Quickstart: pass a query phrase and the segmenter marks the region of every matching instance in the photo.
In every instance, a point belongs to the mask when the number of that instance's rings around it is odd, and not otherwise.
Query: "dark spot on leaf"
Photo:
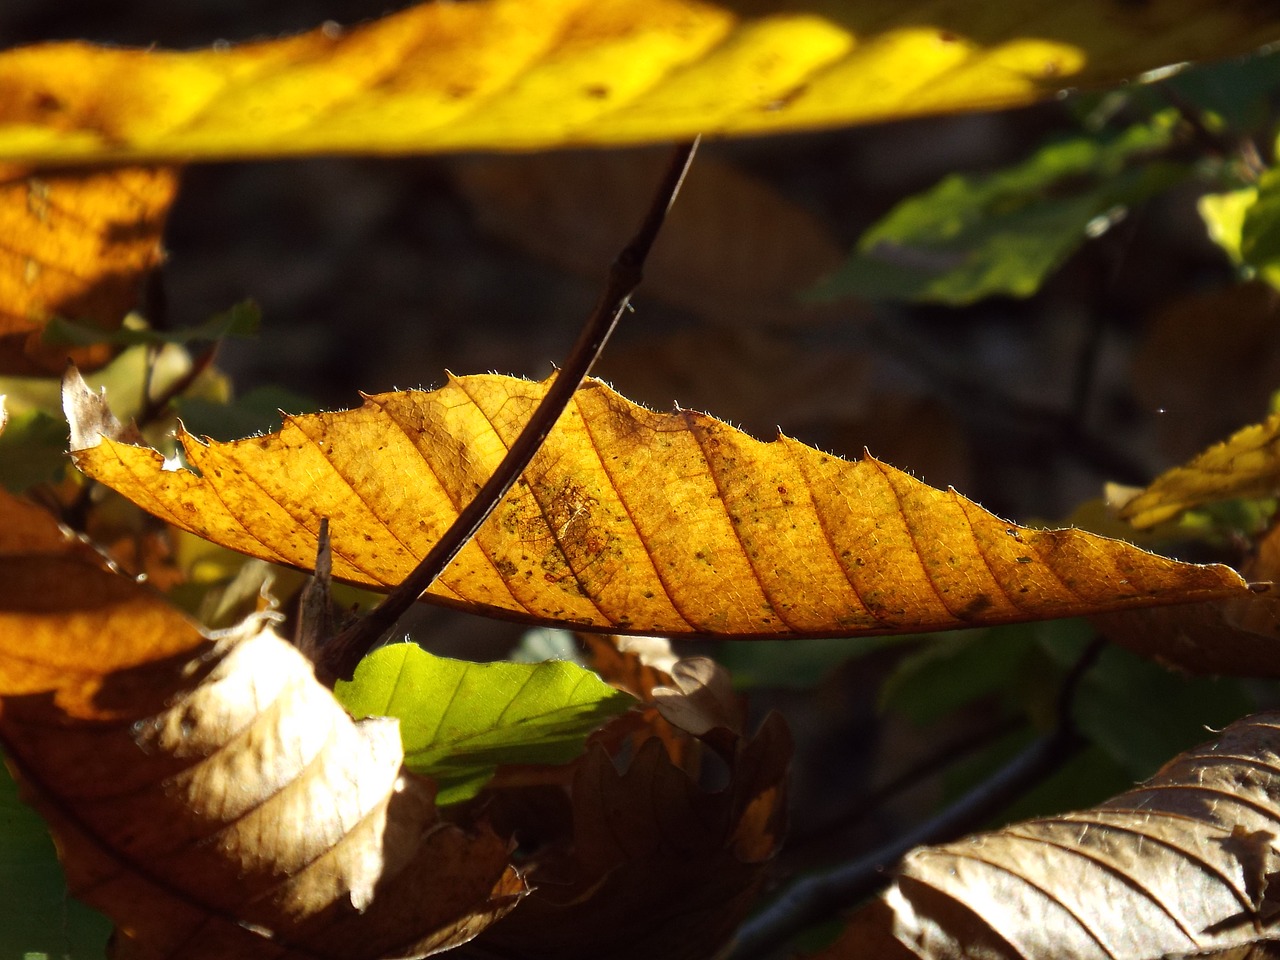
[[[52,93],[45,91],[40,91],[35,96],[34,101],[34,105],[37,110],[44,113],[53,113],[58,112],[64,109],[64,105],[61,99]]]

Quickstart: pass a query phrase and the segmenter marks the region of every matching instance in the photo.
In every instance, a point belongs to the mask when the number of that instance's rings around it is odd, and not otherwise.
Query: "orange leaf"
[[[763,444],[709,417],[685,411],[661,415],[633,405],[598,382],[589,382],[577,395],[524,476],[432,589],[427,598],[496,615],[624,633],[754,637],[861,635],[930,630],[1058,617],[1125,608],[1247,595],[1247,585],[1228,567],[1181,564],[1081,530],[1030,530],[1000,520],[953,491],[935,490],[871,457],[852,464],[785,438]],[[186,457],[196,472],[165,469],[159,452],[87,435],[73,422],[77,462],[84,471],[170,523],[251,555],[306,568],[315,558],[320,520],[330,520],[335,576],[376,587],[397,584],[444,531],[494,468],[546,390],[546,385],[495,376],[456,378],[437,391],[374,395],[355,411],[290,418],[279,434],[205,446],[183,435]]]
[[[0,160],[200,159],[328,152],[405,152],[653,142],[704,134],[753,135],[970,109],[990,109],[1041,100],[1068,86],[1115,83],[1167,64],[1245,53],[1280,37],[1280,19],[1269,5],[1250,0],[1147,0],[1141,4],[1096,0],[975,4],[864,0],[858,3],[716,3],[698,0],[478,0],[421,5],[348,31],[326,28],[280,40],[183,53],[99,48],[78,42],[21,48],[0,56]]]
[[[399,734],[394,721],[353,722],[312,675],[310,663],[259,622],[214,642],[152,592],[129,580],[74,560],[6,556],[0,559],[0,740],[27,799],[47,818],[57,841],[71,891],[116,920],[119,927],[112,956],[134,958],[369,958],[418,956],[465,941],[517,902],[524,883],[508,865],[506,842],[487,830],[473,835],[439,822],[429,784],[402,773]]]
[[[0,181],[0,338],[0,373],[23,375],[61,373],[69,357],[82,367],[98,367],[112,356],[115,348],[105,345],[70,348],[41,342],[45,325],[55,315],[109,330],[118,329],[127,313],[138,304],[145,277],[162,261],[161,232],[177,188],[177,172],[167,168],[121,168],[86,172],[11,173]]]

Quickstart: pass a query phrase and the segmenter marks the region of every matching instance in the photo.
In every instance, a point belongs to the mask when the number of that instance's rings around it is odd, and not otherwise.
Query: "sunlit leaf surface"
[[[0,373],[27,375],[61,373],[69,357],[84,368],[100,365],[116,352],[110,345],[80,346],[42,342],[43,329],[57,315],[103,331],[117,330],[127,313],[139,303],[145,278],[162,260],[161,233],[177,188],[176,172],[162,168],[120,168],[81,173],[69,171],[33,173],[0,170]]]
[[[653,142],[704,134],[759,134],[1033,102],[1068,86],[1113,83],[1168,64],[1245,53],[1280,37],[1280,17],[1271,6],[1248,0],[1077,0],[1071,3],[936,4],[895,0],[715,3],[692,0],[480,0],[425,4],[349,30],[326,27],[292,38],[188,52],[122,50],[67,43],[17,49],[0,57],[0,160],[198,159],[343,151],[398,152]]]
[[[1019,165],[985,176],[953,174],[929,190],[899,204],[862,236],[852,257],[812,292],[819,300],[851,295],[871,299],[902,299],[961,305],[991,295],[1031,296],[1047,276],[1088,238],[1099,236],[1128,213],[1128,208],[1179,180],[1189,169],[1169,162],[1140,162],[1174,142],[1178,115],[1168,112],[1113,136],[1076,137],[1048,144]]]
[[[618,632],[761,637],[892,633],[1076,615],[1130,607],[1244,595],[1248,588],[1228,567],[1183,564],[1077,530],[1032,530],[1002,521],[953,491],[936,490],[871,457],[849,463],[784,437],[763,444],[710,417],[686,411],[660,415],[632,404],[596,381],[582,388],[519,483],[431,590],[429,598],[481,612]],[[497,376],[454,378],[440,390],[373,395],[358,410],[290,418],[279,434],[208,446],[183,437],[189,469],[165,469],[157,451],[102,439],[71,410],[77,461],[83,470],[165,520],[244,553],[305,568],[313,563],[320,520],[329,519],[336,577],[383,588],[403,579],[492,472],[544,393],[547,385]]]
[[[1184,465],[1173,468],[1160,476],[1143,491],[1120,505],[1120,516],[1139,529],[1148,528],[1175,517],[1184,511],[1207,503],[1241,497],[1267,496],[1273,494],[1280,483],[1280,413],[1261,423],[1245,427],[1227,440],[1204,451]]]
[[[553,764],[566,762],[581,752],[586,736],[610,716],[625,711],[635,700],[611,688],[589,671],[563,660],[540,663],[473,663],[434,656],[414,644],[402,643],[376,649],[360,663],[351,682],[338,682],[334,695],[356,717],[381,716],[399,719],[406,766],[437,781],[439,804],[455,802],[472,797],[500,764]]]
[[[440,824],[426,782],[403,778],[398,730],[392,721],[353,722],[312,675],[310,664],[270,630],[252,624],[214,643],[156,594],[130,580],[70,558],[0,557],[0,741],[25,798],[47,819],[59,846],[70,890],[117,921],[115,958],[368,958],[418,956],[468,939],[515,903],[524,885],[507,864],[507,842],[484,830],[474,835]]]
[[[1023,823],[947,845],[917,849],[905,858],[888,893],[856,916],[841,941],[819,956],[823,960],[858,957],[901,958],[983,957],[1020,959],[1106,957],[1114,960],[1217,955],[1245,956],[1250,946],[1273,945],[1277,903],[1273,883],[1280,860],[1274,841],[1280,830],[1277,779],[1280,774],[1280,716],[1271,712],[1234,723],[1215,741],[1176,757],[1148,782],[1091,809]]]

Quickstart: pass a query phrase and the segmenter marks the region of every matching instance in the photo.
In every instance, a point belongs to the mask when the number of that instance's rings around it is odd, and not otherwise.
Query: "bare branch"
[[[697,140],[676,148],[638,231],[613,262],[602,296],[551,387],[497,469],[414,571],[366,616],[342,632],[319,651],[316,671],[324,681],[351,677],[358,662],[383,637],[418,598],[431,585],[472,537],[531,461],[597,359],[643,276],[643,265],[683,181],[697,146]]]

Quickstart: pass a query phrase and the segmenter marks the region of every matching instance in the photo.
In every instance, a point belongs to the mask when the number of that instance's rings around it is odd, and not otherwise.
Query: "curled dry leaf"
[[[1227,499],[1273,495],[1280,486],[1280,413],[1261,423],[1245,427],[1227,440],[1203,451],[1184,465],[1173,468],[1160,476],[1141,492],[1119,505],[1119,515],[1138,529],[1150,528],[1197,506]]]
[[[951,844],[918,849],[907,856],[887,894],[857,915],[839,943],[820,955],[821,960],[861,957],[944,958],[976,956],[1022,960],[1093,957],[1123,960],[1214,955],[1260,947],[1275,951],[1280,930],[1275,924],[1280,905],[1273,883],[1280,870],[1280,714],[1269,712],[1229,726],[1217,740],[1174,758],[1152,780],[1091,809],[1019,824]]]
[[[524,892],[523,881],[508,864],[506,842],[484,829],[471,834],[439,822],[428,784],[402,774],[399,734],[393,721],[353,722],[314,678],[309,663],[259,621],[215,643],[154,594],[130,581],[72,559],[0,557],[0,740],[27,799],[46,817],[56,837],[71,891],[113,918],[119,927],[111,955],[122,958],[368,958],[420,956],[464,941],[511,907]]]
[[[1245,53],[1280,36],[1280,22],[1271,6],[1251,0],[1149,0],[1141,4],[1080,0],[1067,4],[1012,2],[991,6],[872,0],[856,3],[714,3],[688,0],[479,0],[465,4],[427,3],[348,31],[327,27],[297,37],[187,53],[96,48],[82,43],[49,44],[10,51],[0,58],[0,159],[216,158],[351,151],[384,153],[664,141],[704,134],[760,134],[966,109],[989,109],[1047,98],[1065,86],[1113,83],[1166,64]]]
[[[625,742],[633,751],[649,738],[660,739],[672,762],[695,779],[701,769],[702,743],[669,721],[660,713],[654,700],[654,690],[673,683],[671,673],[680,659],[673,651],[670,639],[659,637],[585,633],[579,635],[586,652],[586,662],[607,683],[632,695],[641,703],[629,714],[614,719],[596,738],[612,753],[617,753]]]
[[[588,382],[577,394],[523,477],[424,598],[494,615],[615,632],[697,636],[778,637],[887,634],[1003,623],[1244,595],[1247,585],[1228,567],[1183,564],[1081,530],[1029,530],[1003,521],[951,490],[936,490],[869,456],[852,464],[784,437],[763,444],[708,416],[685,411],[663,415],[635,406],[599,382]],[[334,577],[381,588],[400,583],[487,479],[541,400],[547,385],[497,376],[454,378],[441,390],[373,395],[358,410],[289,418],[279,434],[206,446],[182,434],[189,470],[167,470],[159,452],[105,439],[74,454],[80,468],[163,520],[241,552],[306,569],[314,562],[320,522],[330,520]]]
[[[749,911],[769,860],[781,842],[785,824],[785,793],[792,742],[780,715],[772,714],[753,739],[737,738],[730,756],[730,784],[721,791],[706,792],[672,761],[658,738],[643,740],[623,772],[599,743],[577,765],[570,793],[572,833],[543,852],[531,878],[536,889],[524,903],[462,950],[462,957],[564,960],[645,960],[652,957],[692,960],[714,956]]]
[[[74,348],[42,341],[44,326],[56,315],[110,331],[118,328],[128,312],[138,304],[146,277],[162,260],[161,232],[177,189],[177,172],[168,168],[121,168],[91,171],[34,172],[10,170],[0,174],[0,233],[5,239],[0,248],[0,372],[19,375],[60,374],[69,357],[84,368],[100,366],[116,351],[106,344]]]
[[[733,689],[732,680],[727,670],[708,657],[683,658],[672,666],[671,685],[653,688],[652,695],[658,712],[670,723],[696,737],[706,737],[714,731],[725,731],[738,737],[742,735],[744,712],[740,699]]]

